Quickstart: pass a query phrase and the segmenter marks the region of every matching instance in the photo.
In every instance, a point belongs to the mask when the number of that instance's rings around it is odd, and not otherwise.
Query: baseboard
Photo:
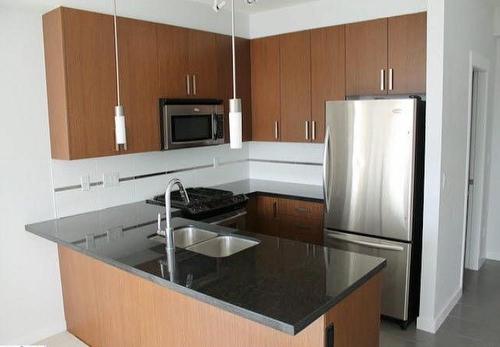
[[[445,306],[437,316],[436,318],[432,318],[426,317],[421,316],[417,318],[417,329],[425,331],[434,334],[438,331],[440,327],[445,320],[458,302],[462,295],[462,288],[459,288],[450,299]]]
[[[487,252],[487,259],[491,260],[500,261],[500,253],[498,252]]]
[[[17,344],[22,343],[33,344],[49,337],[63,332],[67,329],[65,320],[64,322],[59,322],[50,326],[34,331],[27,332],[27,335],[19,336],[14,342]]]

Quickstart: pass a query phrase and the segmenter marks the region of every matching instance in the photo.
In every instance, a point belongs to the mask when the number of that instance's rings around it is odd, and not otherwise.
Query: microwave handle
[[[217,139],[217,114],[213,113],[215,114],[212,114],[212,139],[215,140]]]

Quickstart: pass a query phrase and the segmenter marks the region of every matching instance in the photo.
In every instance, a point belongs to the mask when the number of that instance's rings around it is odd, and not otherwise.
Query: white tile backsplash
[[[252,159],[304,163],[321,163],[323,148],[320,144],[248,142],[239,150],[231,150],[228,145],[136,154],[72,161],[51,160],[54,179],[54,188],[58,188],[80,184],[80,176],[89,174],[92,182],[100,182],[104,173],[118,173],[121,178],[131,177],[209,165],[210,167],[120,182],[117,187],[92,186],[90,191],[74,190],[55,192],[55,204],[58,217],[67,216],[147,199],[164,192],[167,182],[174,177],[181,179],[186,186],[211,186],[250,178],[321,185],[321,166],[266,162],[249,162],[248,159]],[[218,159],[219,166],[213,167],[214,158]]]

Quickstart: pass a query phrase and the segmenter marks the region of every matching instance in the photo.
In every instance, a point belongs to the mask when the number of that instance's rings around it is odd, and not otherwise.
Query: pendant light
[[[229,119],[230,141],[230,149],[242,149],[242,120],[241,99],[237,98],[236,85],[236,67],[235,44],[235,21],[234,0],[231,0],[231,21],[232,33],[231,37],[232,41],[232,72],[233,94],[233,98],[229,100]],[[218,0],[214,0],[213,9],[217,12],[221,10],[225,6],[226,2],[225,0],[220,1]],[[256,0],[246,0],[246,4],[252,4],[256,2]]]
[[[231,0],[231,5],[232,39],[232,68],[233,98],[229,100],[229,119],[230,141],[230,149],[242,149],[242,122],[241,99],[236,97],[236,67],[235,44],[235,21],[234,0]]]
[[[116,78],[117,100],[117,104],[115,107],[115,140],[116,150],[119,151],[122,145],[124,150],[127,150],[127,141],[126,130],[125,115],[123,105],[121,105],[120,91],[119,70],[119,59],[118,44],[117,23],[117,19],[116,0],[113,0],[114,8],[113,21],[114,19],[114,32],[115,54]]]

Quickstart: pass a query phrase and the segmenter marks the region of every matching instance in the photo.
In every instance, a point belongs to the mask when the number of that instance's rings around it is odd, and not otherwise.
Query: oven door
[[[247,213],[246,210],[239,210],[235,211],[215,217],[209,223],[211,224],[223,226],[236,229],[242,231],[246,231],[246,217]]]

